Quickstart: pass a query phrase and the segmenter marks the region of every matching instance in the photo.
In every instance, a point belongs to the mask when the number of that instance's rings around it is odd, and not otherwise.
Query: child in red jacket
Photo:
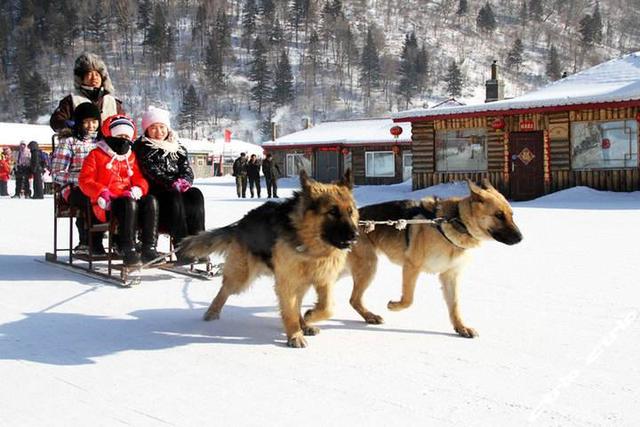
[[[135,155],[131,149],[131,142],[135,137],[135,125],[131,119],[124,115],[117,115],[106,118],[101,129],[102,138],[97,142],[97,146],[86,158],[82,166],[79,177],[79,186],[83,193],[90,199],[95,217],[102,222],[106,222],[108,214],[114,215],[118,224],[119,245],[122,252],[124,264],[130,266],[150,261],[159,257],[156,248],[158,233],[158,203],[154,196],[148,194],[148,184],[139,170]],[[142,256],[136,252],[135,237],[138,226],[141,230]]]
[[[8,189],[8,181],[10,176],[11,168],[10,162],[11,154],[11,150],[7,147],[3,147],[2,151],[0,154],[0,196],[9,196]]]

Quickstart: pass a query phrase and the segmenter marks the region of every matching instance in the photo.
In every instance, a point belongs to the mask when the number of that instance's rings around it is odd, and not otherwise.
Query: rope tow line
[[[433,225],[438,226],[447,221],[445,218],[437,218],[435,219],[410,219],[388,220],[380,220],[376,221],[372,220],[359,221],[359,225],[364,227],[365,233],[369,233],[375,230],[375,225],[381,225],[394,226],[397,230],[402,230],[406,229],[407,225],[418,224],[429,224]]]

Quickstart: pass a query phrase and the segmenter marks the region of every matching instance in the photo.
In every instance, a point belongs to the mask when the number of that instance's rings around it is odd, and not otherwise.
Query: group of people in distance
[[[256,194],[259,199],[261,196],[260,169],[261,167],[265,178],[268,198],[278,198],[277,191],[277,179],[281,174],[280,168],[274,160],[271,153],[267,154],[265,159],[261,162],[254,153],[247,161],[246,153],[243,152],[233,163],[233,175],[236,180],[236,189],[238,198],[246,198],[247,183],[249,185],[250,193],[252,199]]]
[[[0,151],[0,196],[9,196],[8,189],[8,182],[12,172],[15,177],[15,194],[11,197],[16,198],[44,199],[44,174],[50,169],[49,160],[49,155],[40,149],[37,141],[32,141],[27,144],[25,141],[21,141],[15,156],[10,147],[3,147]],[[32,189],[29,181],[32,180]]]
[[[53,153],[52,168],[53,181],[60,187],[61,195],[68,203],[83,212],[91,212],[92,222],[106,222],[113,216],[117,219],[116,250],[122,254],[124,265],[131,266],[158,260],[157,244],[159,230],[170,234],[176,246],[182,239],[205,229],[204,195],[193,185],[194,174],[189,164],[186,150],[180,143],[170,124],[170,113],[162,108],[149,107],[142,117],[142,134],[138,136],[135,122],[126,115],[121,101],[115,98],[112,84],[105,64],[97,55],[83,52],[76,60],[74,68],[74,92],[62,99],[51,117],[50,124],[59,137]],[[104,254],[103,233],[88,234],[85,214],[76,219],[80,243],[73,249],[77,253]],[[196,259],[179,259],[179,263],[194,263]]]

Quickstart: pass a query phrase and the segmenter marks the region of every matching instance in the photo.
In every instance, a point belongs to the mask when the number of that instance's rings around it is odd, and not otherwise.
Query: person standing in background
[[[248,162],[247,167],[247,172],[249,187],[252,199],[253,198],[256,193],[258,198],[262,197],[261,196],[260,173],[260,163],[255,154],[252,154]],[[254,186],[255,187],[255,194],[254,192]]]
[[[44,199],[44,190],[43,179],[44,169],[46,166],[46,162],[44,165],[38,143],[36,141],[32,141],[27,145],[31,153],[30,164],[30,172],[33,178],[33,188],[32,199]]]
[[[247,178],[247,160],[246,155],[243,151],[238,158],[234,161],[233,166],[233,175],[236,180],[236,186],[237,194],[238,198],[246,198]]]
[[[278,198],[277,191],[277,178],[281,175],[281,171],[279,167],[275,162],[271,153],[268,153],[262,163],[262,169],[265,179],[267,190],[268,198],[275,197],[273,198]]]
[[[21,198],[19,197],[29,198],[30,196],[29,180],[31,160],[31,153],[24,141],[22,141],[19,146],[16,162],[14,167],[15,183],[15,193],[13,198]]]

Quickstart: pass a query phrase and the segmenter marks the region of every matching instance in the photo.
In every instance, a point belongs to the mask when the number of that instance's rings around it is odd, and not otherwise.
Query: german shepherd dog
[[[225,254],[222,287],[204,315],[204,320],[217,319],[229,296],[243,292],[256,277],[262,274],[272,274],[275,278],[275,289],[278,299],[288,345],[295,348],[306,347],[305,335],[316,335],[320,330],[309,324],[330,317],[332,286],[345,265],[347,253],[358,237],[358,211],[352,196],[350,170],[342,180],[333,184],[323,184],[310,179],[305,172],[301,172],[300,179],[302,189],[284,202],[268,202],[249,212],[238,222],[184,239],[178,252],[180,256],[201,258],[211,253]],[[312,284],[318,296],[317,304],[302,317],[301,312],[301,301]]]
[[[432,224],[409,224],[405,230],[399,230],[392,226],[378,226],[369,233],[361,232],[360,237],[350,253],[347,262],[354,281],[354,285],[350,301],[351,305],[368,323],[379,324],[383,322],[382,317],[371,312],[363,305],[362,298],[376,271],[377,252],[382,252],[393,262],[402,266],[402,295],[399,301],[390,301],[387,308],[395,312],[409,307],[413,302],[416,280],[421,272],[438,273],[453,329],[463,337],[472,338],[478,335],[474,329],[465,325],[459,312],[458,293],[458,279],[469,257],[468,249],[478,247],[483,240],[493,240],[509,245],[514,245],[522,240],[522,234],[514,222],[512,210],[507,200],[485,179],[481,187],[468,181],[470,195],[464,198],[451,198],[442,200],[429,197],[416,201],[411,200],[395,201],[362,207],[359,211],[361,221],[372,220],[426,219],[443,218],[443,222],[436,226]]]

